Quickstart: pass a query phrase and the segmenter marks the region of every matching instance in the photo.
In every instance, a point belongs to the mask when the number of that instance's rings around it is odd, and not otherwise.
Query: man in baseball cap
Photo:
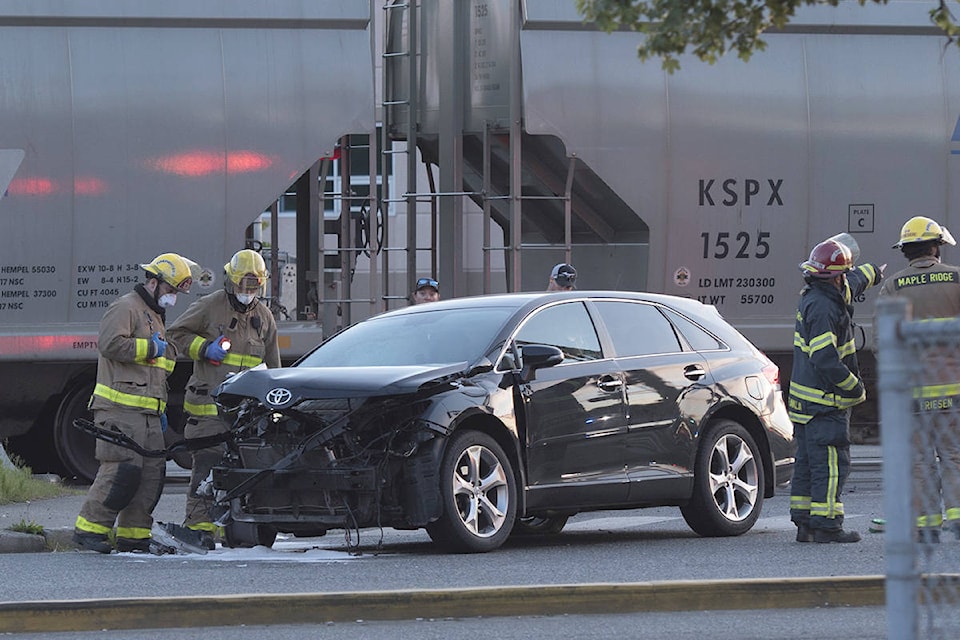
[[[413,297],[415,304],[419,304],[437,301],[440,299],[439,292],[439,284],[437,279],[424,277],[417,280]]]
[[[564,263],[559,263],[553,267],[550,276],[547,291],[570,291],[575,289],[575,281],[578,274],[572,265]]]

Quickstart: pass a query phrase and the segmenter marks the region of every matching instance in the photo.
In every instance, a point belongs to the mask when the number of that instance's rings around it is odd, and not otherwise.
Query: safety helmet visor
[[[181,293],[189,293],[191,287],[193,283],[192,277],[188,277],[183,279],[177,284],[173,286]],[[166,279],[163,280],[166,282]]]
[[[235,292],[239,294],[255,294],[259,293],[263,285],[264,279],[252,273],[248,273],[243,275],[235,285]]]
[[[947,228],[941,226],[942,237],[941,238],[941,244],[947,244],[956,246],[957,242]]]
[[[240,293],[240,285],[242,280],[247,277],[254,277],[259,283],[256,288],[262,286],[266,279],[267,273],[265,262],[260,254],[250,249],[244,249],[237,252],[224,267],[226,276],[233,285],[236,292]]]

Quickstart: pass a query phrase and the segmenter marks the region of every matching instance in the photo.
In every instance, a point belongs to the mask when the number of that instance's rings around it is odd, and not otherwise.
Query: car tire
[[[744,427],[732,420],[722,419],[710,424],[701,440],[694,469],[694,488],[691,500],[680,508],[687,525],[702,537],[740,536],[752,528],[760,516],[764,495],[764,475],[762,459],[754,439]]]
[[[250,548],[256,546],[272,547],[276,539],[277,530],[270,526],[251,523],[233,521],[224,526],[223,546],[230,548]]]
[[[524,536],[533,535],[555,535],[560,533],[563,529],[568,519],[568,516],[557,516],[549,517],[530,516],[517,519],[514,524],[512,534]]]
[[[427,531],[433,541],[447,551],[458,553],[473,553],[490,551],[500,547],[510,534],[516,517],[517,505],[517,485],[511,462],[500,445],[490,436],[479,431],[465,430],[454,434],[447,444],[441,463],[439,477],[443,513],[439,520],[427,525]]]

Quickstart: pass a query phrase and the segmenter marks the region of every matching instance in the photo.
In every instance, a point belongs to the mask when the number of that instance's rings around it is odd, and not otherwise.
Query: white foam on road
[[[241,567],[248,563],[325,563],[354,561],[377,556],[396,555],[392,553],[375,553],[369,545],[361,544],[360,553],[355,554],[345,551],[328,549],[318,544],[317,539],[288,537],[281,534],[272,548],[261,546],[250,548],[229,548],[221,546],[204,554],[181,553],[158,556],[129,553],[113,554],[114,557],[132,559],[143,562],[154,561],[206,561],[235,563]],[[563,530],[580,532],[599,531],[634,531],[655,525],[677,521],[682,524],[682,517],[658,516],[619,516],[581,519],[572,518]],[[795,527],[787,514],[760,518],[751,531],[753,533],[793,531]],[[847,516],[847,520],[864,518],[863,515],[852,514]]]
[[[605,517],[576,520],[571,519],[563,529],[565,531],[621,530],[631,530],[665,522],[679,520],[679,517],[661,516],[619,516],[615,517]]]
[[[155,555],[128,553],[114,554],[118,557],[134,558],[140,561],[209,561],[238,563],[257,562],[323,563],[352,561],[365,557],[361,555],[353,555],[347,552],[325,549],[307,541],[278,541],[273,548],[258,546],[251,548],[228,548],[219,546],[205,554],[182,553],[178,554]]]

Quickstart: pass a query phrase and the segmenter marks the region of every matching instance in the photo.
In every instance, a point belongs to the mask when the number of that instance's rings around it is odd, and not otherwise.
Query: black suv
[[[689,299],[637,292],[573,292],[468,297],[420,305],[381,314],[332,336],[290,368],[250,370],[229,378],[216,392],[217,403],[235,418],[226,458],[213,472],[214,495],[228,512],[224,517],[227,546],[272,545],[278,532],[314,537],[331,529],[376,527],[425,528],[436,543],[453,552],[479,552],[497,549],[511,533],[559,533],[569,516],[583,511],[677,505],[692,530],[704,536],[732,536],[747,532],[758,519],[763,500],[791,477],[795,444],[781,394],[778,368],[721,317],[715,308]]]

